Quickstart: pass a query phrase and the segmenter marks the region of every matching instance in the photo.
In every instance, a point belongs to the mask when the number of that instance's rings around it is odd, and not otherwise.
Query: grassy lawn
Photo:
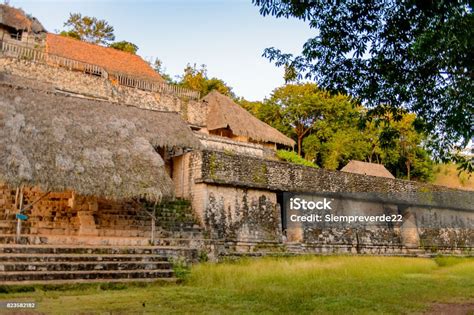
[[[299,313],[334,313],[338,314],[357,313],[366,314],[423,312],[434,303],[474,303],[474,258],[447,258],[425,259],[420,258],[332,256],[322,257],[307,257],[250,259],[218,264],[201,264],[192,268],[182,284],[161,286],[157,285],[135,286],[105,290],[95,286],[57,291],[47,291],[37,290],[33,292],[0,294],[0,300],[35,301],[39,303],[39,311],[48,314],[96,313],[130,314],[137,313],[158,314],[206,313],[210,314],[233,313],[243,314],[264,313],[292,314]]]

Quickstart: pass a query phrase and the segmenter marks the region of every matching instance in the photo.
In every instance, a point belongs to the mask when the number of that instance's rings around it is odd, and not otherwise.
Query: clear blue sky
[[[139,49],[138,54],[145,58],[157,57],[162,60],[167,71],[172,76],[181,75],[186,63],[206,64],[209,76],[214,76],[222,79],[233,88],[236,94],[250,100],[261,100],[270,94],[273,89],[283,84],[283,69],[277,67],[261,56],[265,48],[274,46],[286,52],[299,53],[306,39],[315,35],[314,31],[301,21],[263,17],[258,13],[258,8],[252,5],[251,0],[154,0],[95,0],[64,0],[60,1],[44,0],[10,0],[10,4],[23,9],[39,19],[48,31],[53,32],[61,29],[70,12],[77,12],[107,20],[115,29],[116,41],[125,40],[138,44]]]

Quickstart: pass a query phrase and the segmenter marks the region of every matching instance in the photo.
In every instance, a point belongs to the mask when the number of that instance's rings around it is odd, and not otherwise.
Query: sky
[[[139,46],[138,54],[146,60],[159,58],[163,63],[167,73],[174,77],[182,74],[186,64],[207,65],[208,76],[222,79],[231,87],[236,94],[250,100],[261,100],[270,95],[271,91],[283,84],[283,69],[277,67],[261,55],[266,47],[275,47],[289,53],[300,53],[304,42],[315,34],[315,30],[310,29],[304,22],[296,20],[261,16],[258,9],[248,0],[134,0],[61,0],[10,0],[10,5],[21,8],[26,12],[38,18],[46,29],[51,33],[63,29],[63,24],[68,18],[70,13],[80,13],[108,21],[115,29],[116,41],[127,40]]]

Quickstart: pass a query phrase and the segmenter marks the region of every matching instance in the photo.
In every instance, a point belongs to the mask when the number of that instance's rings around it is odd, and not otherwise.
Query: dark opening
[[[22,40],[22,37],[23,31],[21,30],[10,29],[9,32],[10,37],[13,39],[20,41]]]
[[[286,210],[284,197],[284,193],[282,192],[277,192],[277,204],[278,204],[280,208],[281,224],[283,236],[284,235],[286,236],[287,225],[286,214]]]

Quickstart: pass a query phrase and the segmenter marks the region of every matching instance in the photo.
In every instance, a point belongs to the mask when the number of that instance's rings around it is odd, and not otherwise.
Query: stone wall
[[[38,34],[30,33],[27,31],[19,31],[22,33],[20,41],[16,37],[12,38],[8,29],[7,29],[0,25],[0,41],[31,48],[36,48],[40,47],[44,45],[45,38],[45,34]]]
[[[198,132],[194,133],[200,140],[203,145],[203,147],[209,150],[226,152],[231,154],[235,154],[249,156],[253,156],[263,158],[274,158],[275,151],[264,147],[262,144],[251,143],[247,142],[240,142],[232,140],[228,138],[212,135],[208,135]]]
[[[274,193],[251,189],[244,189],[211,185],[207,187],[206,191],[207,199],[204,215],[204,225],[212,234],[213,238],[230,240],[259,242],[266,241],[281,241],[281,225],[279,208],[276,203],[276,196]]]
[[[425,250],[431,250],[467,252],[472,251],[474,240],[474,192],[462,191],[422,183],[317,169],[276,161],[218,151],[193,152],[188,159],[189,168],[193,170],[187,184],[189,188],[188,195],[206,227],[217,237],[236,242],[249,242],[248,248],[254,248],[261,243],[276,241],[283,239],[295,250],[322,252],[377,253],[401,253],[410,248],[421,248]],[[362,215],[400,214],[403,218],[403,224],[385,223],[377,225],[358,224],[344,227],[340,226],[316,226],[305,223],[292,226],[282,232],[279,200],[277,203],[277,195],[284,192],[332,198],[344,206],[337,215],[347,215],[351,210]],[[243,214],[248,208],[257,209],[264,204],[267,206],[254,213],[259,213],[258,219],[253,215],[247,216]],[[295,243],[301,244],[305,249],[295,249]],[[249,191],[253,197],[248,198]]]
[[[35,203],[24,213],[28,216],[28,220],[22,222],[21,234],[40,235],[46,237],[49,235],[96,235],[95,221],[87,216],[96,209],[96,204],[93,200],[78,196],[74,196],[73,192],[51,192],[45,198],[39,199],[46,193],[35,187],[24,187],[23,208]],[[15,201],[16,191],[2,184],[1,196],[0,199],[4,200],[0,209],[1,220],[4,234],[15,234],[16,230],[16,222],[15,215],[17,211],[14,205]]]
[[[324,197],[331,198],[332,210],[290,210],[286,217],[286,221],[291,214],[301,215],[318,214],[322,216],[329,214],[340,216],[358,215],[365,216],[378,216],[385,215],[403,218],[401,222],[384,222],[372,223],[368,222],[346,223],[289,222],[286,233],[289,241],[294,241],[312,245],[327,246],[348,246],[360,253],[369,252],[386,253],[397,249],[400,251],[407,248],[416,249],[420,248],[431,251],[449,251],[467,252],[472,251],[474,243],[474,211],[436,207],[427,207],[414,204],[410,206],[399,203],[396,199],[389,201],[365,200],[354,199],[343,196],[336,196],[322,193],[315,195],[292,194],[292,198],[302,197],[306,200],[320,200]],[[286,203],[285,209],[289,208]]]
[[[212,238],[216,240],[229,240],[258,242],[265,241],[281,241],[281,227],[280,210],[277,205],[275,192],[258,189],[243,189],[239,187],[234,187],[202,183],[200,178],[203,166],[202,152],[197,151],[180,156],[178,163],[174,163],[173,178],[176,190],[176,195],[191,201],[193,210],[200,224],[204,226]]]
[[[34,62],[26,60],[21,60],[5,57],[0,55],[0,73],[4,73],[11,76],[8,80],[15,80],[21,83],[21,78],[39,81],[43,84],[49,84],[52,89],[66,93],[99,99],[149,109],[171,111],[179,112],[186,121],[193,125],[201,126],[205,125],[206,105],[201,102],[177,97],[170,94],[161,94],[128,87],[112,83],[108,79],[75,71],[71,71],[67,69]]]
[[[33,244],[65,244],[88,245],[148,245],[151,239],[152,221],[150,216],[145,212],[146,206],[135,201],[113,201],[101,198],[78,195],[72,192],[50,192],[45,197],[45,192],[35,187],[24,187],[24,195],[23,208],[33,205],[24,212],[28,217],[21,225],[22,242]],[[195,222],[195,218],[188,202],[179,200],[161,204],[156,207],[156,215],[155,238],[182,238],[200,234],[200,227]],[[16,191],[5,185],[0,183],[0,244],[15,242],[17,222],[16,217],[15,199]]]
[[[365,175],[307,167],[279,161],[269,160],[254,157],[237,155],[216,151],[203,151],[200,155],[202,159],[200,173],[196,175],[197,181],[210,184],[230,185],[235,187],[256,188],[273,191],[307,193],[376,193],[385,194],[388,200],[395,198],[407,204],[416,204],[426,206],[444,206],[448,208],[462,209],[473,211],[474,193],[469,191],[459,190],[425,183]]]

